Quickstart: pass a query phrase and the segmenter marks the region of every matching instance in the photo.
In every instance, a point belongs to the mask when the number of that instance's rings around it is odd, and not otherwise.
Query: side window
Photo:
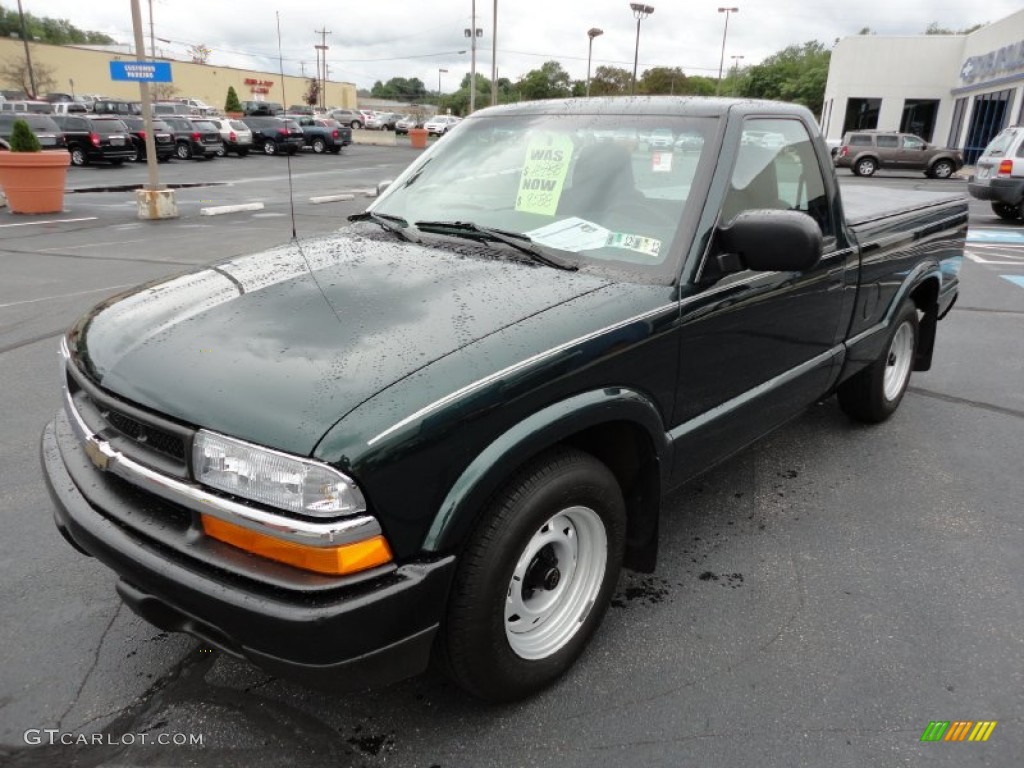
[[[788,119],[752,119],[746,121],[723,211],[723,221],[729,221],[744,210],[768,209],[801,211],[811,216],[818,223],[825,237],[835,234],[824,179],[810,135],[802,122]]]
[[[925,148],[925,142],[919,138],[914,136],[906,136],[902,138],[903,148],[909,150],[917,150]]]
[[[879,148],[894,149],[898,147],[898,140],[896,136],[882,135],[876,136],[877,145]]]
[[[871,136],[863,134],[854,134],[850,136],[849,146],[871,146],[872,144]]]

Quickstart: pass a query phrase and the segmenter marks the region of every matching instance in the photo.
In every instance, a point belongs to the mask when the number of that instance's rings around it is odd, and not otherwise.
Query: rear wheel
[[[192,147],[187,143],[181,142],[176,145],[176,156],[182,160],[188,160],[192,158]]]
[[[262,143],[262,147],[264,154],[268,155],[272,155],[276,154],[277,148],[276,144],[273,140],[267,139]]]
[[[362,126],[360,122],[356,120],[354,120],[350,123],[350,127],[354,130],[361,128]]]
[[[315,138],[311,144],[312,151],[317,154],[321,154],[325,152],[326,148],[326,144],[322,138]]]
[[[873,363],[840,385],[837,392],[839,405],[846,414],[855,420],[870,423],[879,423],[889,418],[899,405],[908,386],[913,367],[919,332],[918,310],[912,299],[906,299],[900,307],[895,318],[882,355]]]
[[[543,454],[517,472],[491,502],[462,556],[437,647],[452,679],[471,694],[490,701],[509,701],[526,697],[552,682],[571,666],[601,622],[617,580],[624,550],[626,515],[621,491],[610,469],[591,455],[572,448],[559,448]]]
[[[87,164],[87,157],[84,151],[79,147],[75,146],[70,150],[71,158],[71,163],[76,166],[83,166]]]
[[[931,167],[931,174],[934,178],[943,179],[949,178],[955,170],[953,163],[948,160],[939,160]]]
[[[238,157],[245,157],[249,154],[249,150],[247,149],[238,149],[237,152]]]
[[[222,146],[218,149],[216,153],[217,157],[224,157],[227,153],[227,151],[223,145],[220,145]]]
[[[992,211],[1000,218],[1007,221],[1018,221],[1024,218],[1024,204],[1015,205],[999,202],[992,202],[991,207]]]
[[[863,158],[856,162],[853,169],[856,175],[870,177],[877,171],[877,162],[872,158]]]

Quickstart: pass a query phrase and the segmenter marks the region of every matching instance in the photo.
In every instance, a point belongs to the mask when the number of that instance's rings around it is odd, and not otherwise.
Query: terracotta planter
[[[70,163],[70,154],[64,150],[34,152],[20,152],[0,151],[0,186],[7,198],[9,210],[13,213],[33,214],[62,212],[63,208],[64,191],[67,169]]]

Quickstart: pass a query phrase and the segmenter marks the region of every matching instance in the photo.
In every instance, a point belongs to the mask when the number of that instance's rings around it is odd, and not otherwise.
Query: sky
[[[184,59],[190,44],[204,44],[212,50],[210,64],[278,71],[277,19],[279,15],[285,74],[311,74],[316,68],[317,30],[325,29],[330,79],[353,82],[362,89],[394,77],[419,77],[431,92],[438,88],[439,68],[442,92],[452,92],[471,67],[470,41],[463,32],[471,27],[472,0],[376,0],[372,2],[288,0],[140,0],[147,47],[151,7],[159,52]],[[738,13],[719,13],[720,0],[646,0],[654,6],[653,14],[641,22],[638,72],[654,66],[680,66],[687,75],[718,76],[726,16],[725,65],[753,65],[787,46],[817,40],[828,45],[867,26],[880,35],[917,35],[933,22],[954,30],[1002,19],[1021,8],[1019,0],[987,0],[981,4],[958,0],[864,0],[837,2],[830,0],[726,0]],[[587,77],[588,28],[604,30],[593,42],[593,66],[610,65],[632,70],[637,27],[628,0],[498,0],[497,68],[499,76],[514,80],[554,58],[577,80]],[[79,28],[100,31],[127,45],[133,40],[130,0],[23,0],[24,10],[38,16],[63,17]],[[477,27],[484,30],[477,47],[477,72],[491,76],[494,0],[476,0]],[[15,0],[0,0],[0,6],[15,7]]]

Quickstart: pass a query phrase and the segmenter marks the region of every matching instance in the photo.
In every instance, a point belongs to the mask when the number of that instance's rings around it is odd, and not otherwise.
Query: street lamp
[[[469,113],[475,112],[476,60],[477,38],[482,36],[483,29],[476,27],[476,0],[472,0],[472,27],[464,29],[464,36],[471,38],[471,76]]]
[[[738,13],[739,7],[719,7],[717,12],[726,14],[721,52],[720,65],[718,77],[718,82],[716,88],[716,95],[720,95],[724,61],[724,54],[726,43],[726,39],[728,28],[729,17],[731,13]]]
[[[634,65],[631,87],[631,95],[635,95],[636,76],[637,72],[640,26],[641,21],[649,16],[654,12],[654,7],[638,3],[629,3],[637,22],[636,44],[635,48]]]
[[[586,92],[586,96],[590,97],[590,88],[591,60],[593,39],[603,34],[603,30],[596,28],[591,28],[587,33],[589,39],[588,48],[588,62],[587,69]]]
[[[732,77],[736,77],[738,73],[739,61],[744,59],[746,57],[743,55],[732,55],[729,57],[733,60],[732,69]],[[735,82],[734,80],[733,87],[735,92]]]

